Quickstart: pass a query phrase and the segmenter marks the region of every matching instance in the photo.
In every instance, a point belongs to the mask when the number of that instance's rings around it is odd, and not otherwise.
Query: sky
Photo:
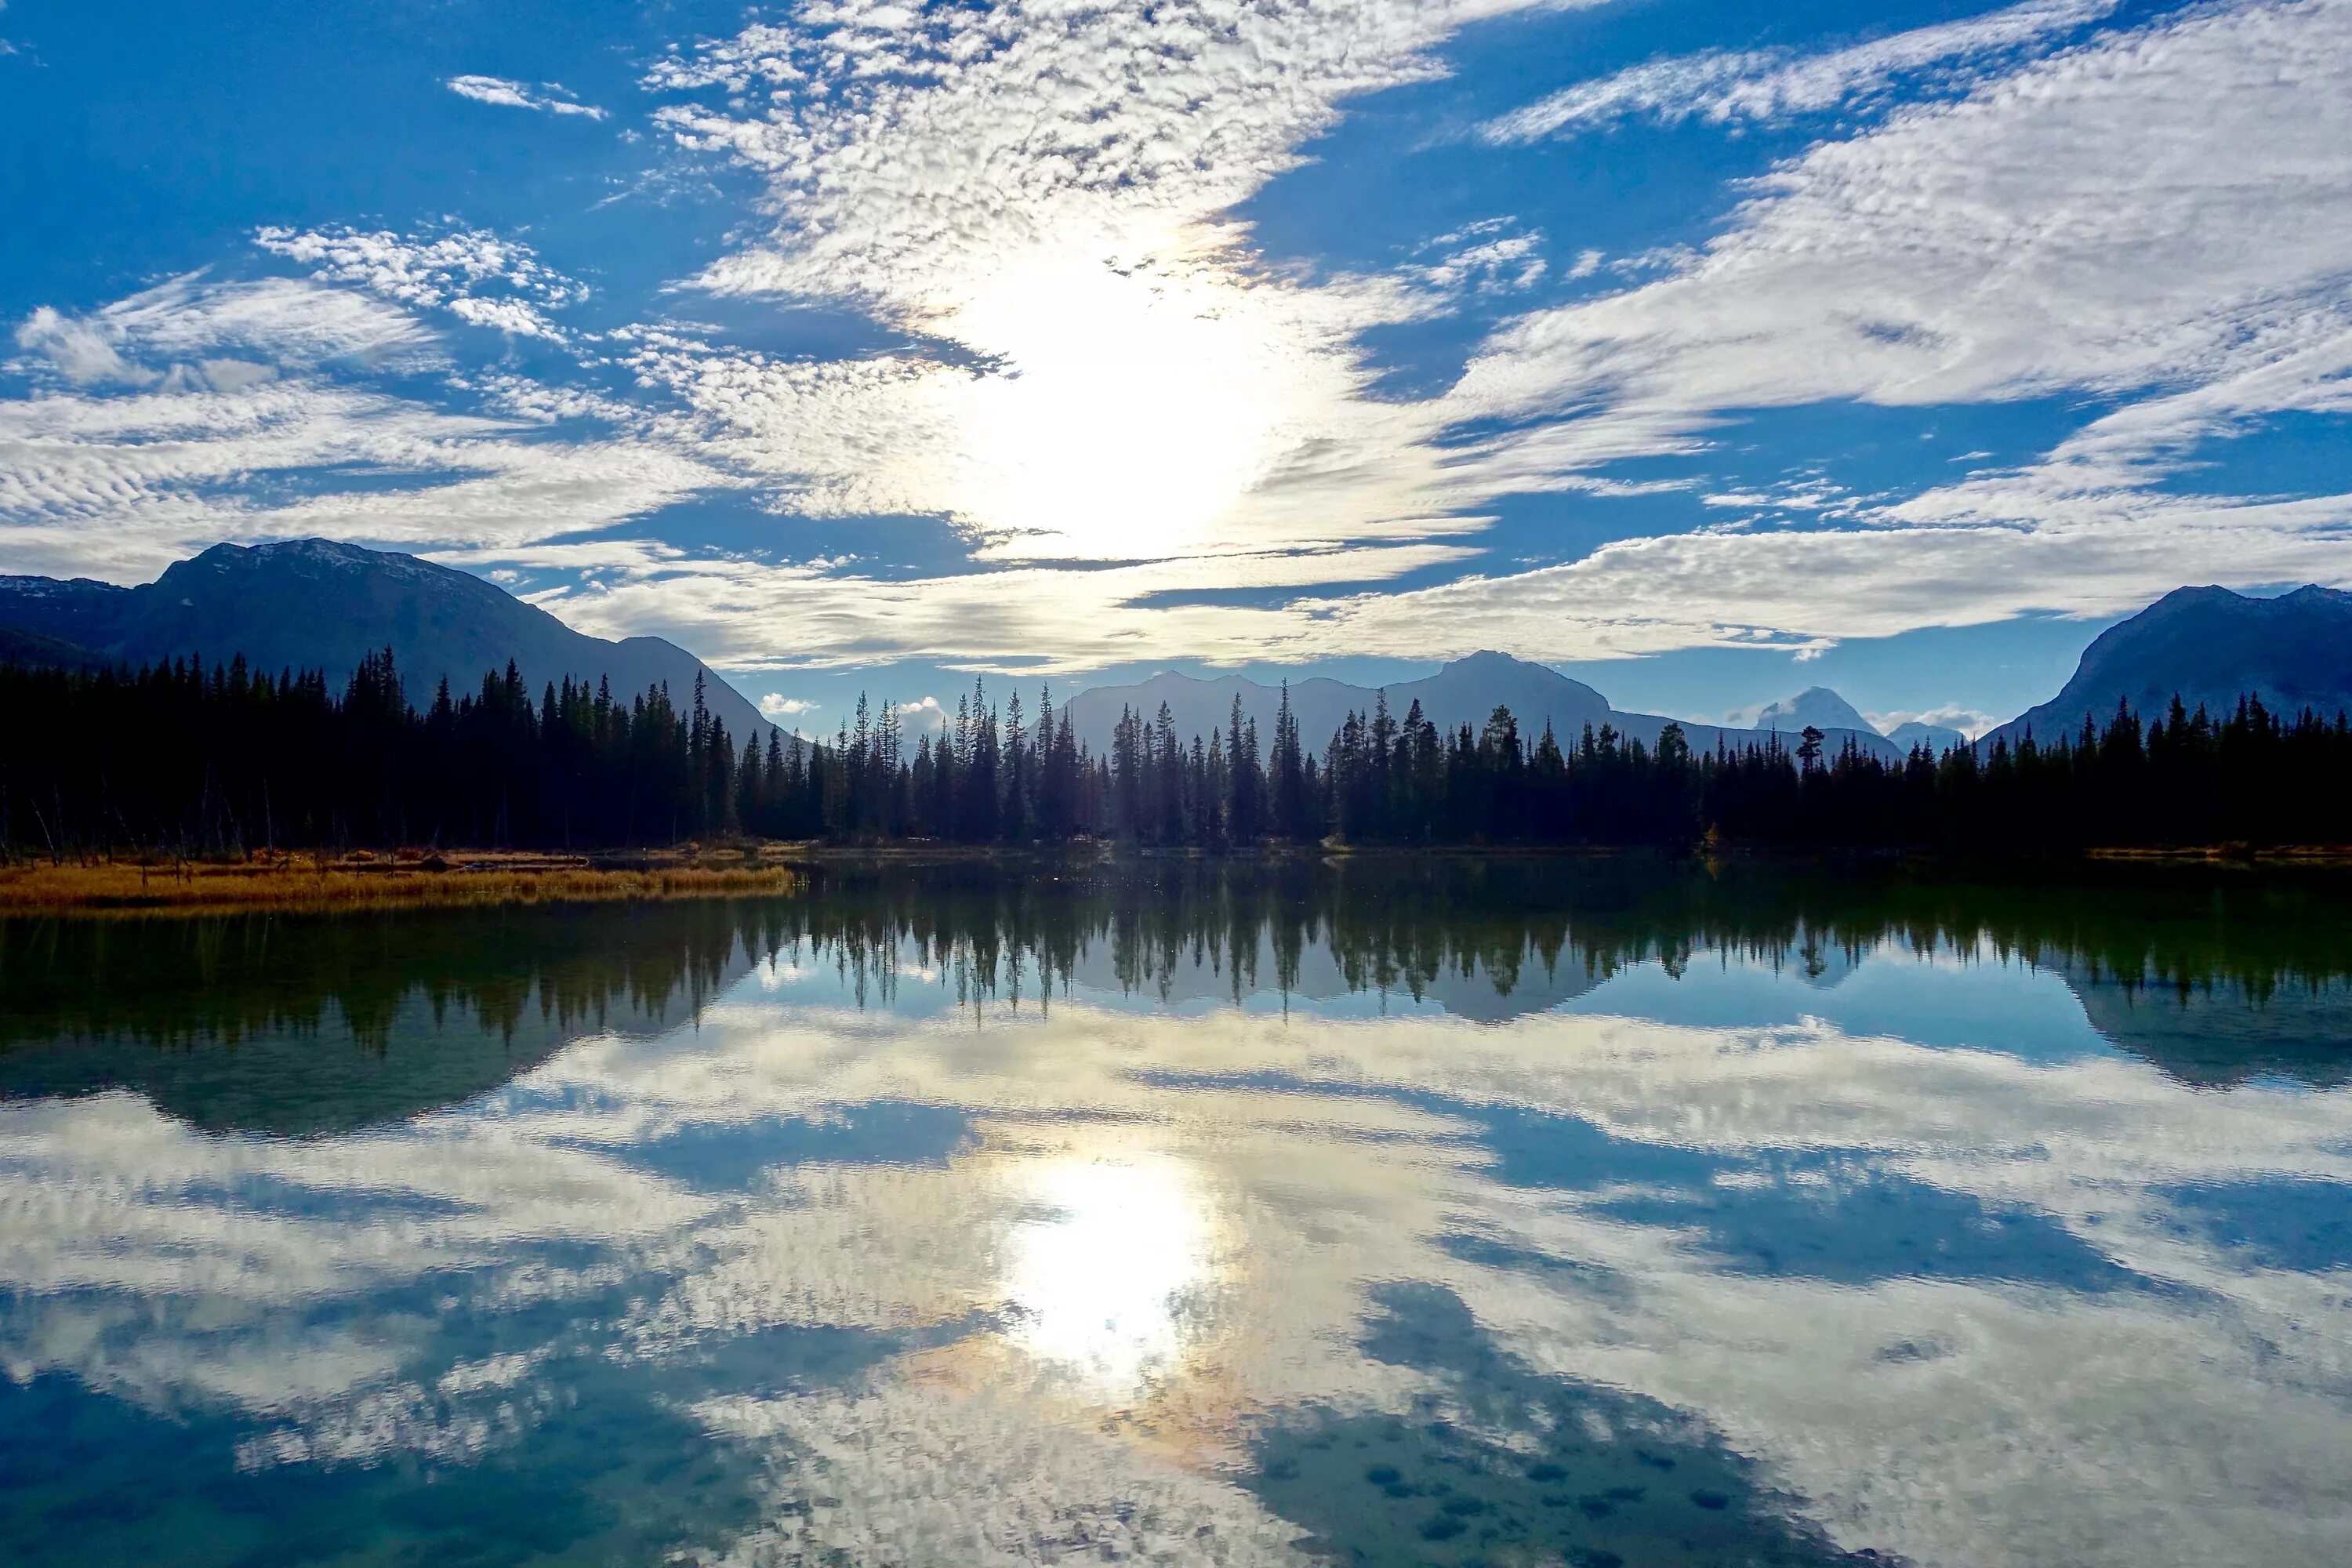
[[[7,0],[0,17],[0,570],[141,582],[211,543],[318,535],[415,552],[488,576],[596,636],[665,635],[700,654],[788,726],[825,732],[857,695],[949,707],[970,683],[1061,690],[1164,668],[1388,681],[1485,647],[1560,665],[1628,708],[1712,721],[1824,683],[1874,717],[1987,726],[2053,694],[2095,632],[2179,584],[2352,585],[2352,0],[2251,3],[1524,0],[822,0],[767,7],[661,0],[384,0],[362,11],[288,1]]]

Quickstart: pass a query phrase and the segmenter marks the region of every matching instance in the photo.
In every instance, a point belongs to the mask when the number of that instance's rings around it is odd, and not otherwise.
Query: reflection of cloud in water
[[[861,1393],[710,1401],[698,1412],[717,1433],[772,1442],[793,1459],[776,1477],[777,1517],[726,1554],[725,1568],[789,1568],[819,1563],[950,1563],[982,1568],[1075,1560],[1167,1562],[1208,1564],[1305,1563],[1297,1526],[1267,1515],[1246,1492],[1118,1435],[1058,1419],[1028,1400],[918,1381],[883,1384]]]
[[[1797,1494],[1838,1541],[1949,1563],[2326,1563],[2351,1558],[2352,1333],[2339,1273],[2296,1269],[2218,1232],[2196,1194],[2234,1184],[2352,1182],[2352,1109],[2341,1096],[2259,1083],[2213,1094],[2111,1055],[2039,1064],[1991,1050],[1935,1049],[1815,1023],[1740,1028],[1552,1013],[1489,1026],[1446,1017],[1168,1016],[1058,999],[1048,1015],[987,1008],[923,1019],[780,1005],[740,985],[689,1036],[586,1038],[472,1105],[362,1136],[290,1141],[201,1135],[122,1094],[0,1105],[0,1353],[13,1380],[58,1369],[159,1409],[213,1403],[249,1413],[270,1436],[253,1457],[453,1451],[531,1439],[497,1423],[500,1370],[582,1333],[634,1366],[683,1365],[780,1327],[955,1334],[950,1347],[698,1399],[705,1424],[769,1449],[773,1517],[739,1543],[736,1561],[1034,1561],[1109,1549],[1231,1563],[1286,1560],[1297,1533],[1218,1472],[1260,1432],[1310,1406],[1337,1421],[1418,1411],[1435,1387],[1459,1402],[1485,1373],[1368,1357],[1363,1327],[1383,1281],[1444,1290],[1519,1377],[1643,1398],[1694,1417]],[[1894,1242],[1834,1271],[1765,1268],[1734,1246],[1762,1185],[1786,1205],[1880,1194],[1918,1246],[2011,1215],[2031,1219],[1940,1272],[1911,1268]],[[922,1151],[814,1138],[764,1168],[730,1148],[723,1182],[679,1162],[730,1127],[851,1127],[877,1101],[952,1113]],[[1496,1131],[1507,1112],[1601,1138],[1587,1165],[1528,1166]],[[461,1319],[514,1323],[496,1347],[449,1346]],[[1823,1196],[1783,1182],[1796,1170],[1820,1173]]]

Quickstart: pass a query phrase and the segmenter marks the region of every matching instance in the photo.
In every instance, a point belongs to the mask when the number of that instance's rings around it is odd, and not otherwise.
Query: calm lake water
[[[2345,1564],[2352,1543],[2352,879],[2285,874],[2101,873],[2063,887],[1905,873],[1533,859],[1014,877],[967,869],[836,877],[796,898],[652,907],[346,918],[0,924],[0,1560],[36,1564],[1560,1563]]]

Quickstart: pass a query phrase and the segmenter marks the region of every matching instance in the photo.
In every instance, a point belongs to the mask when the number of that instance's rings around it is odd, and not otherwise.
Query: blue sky
[[[1628,706],[1710,719],[1822,682],[1874,715],[1990,722],[2050,695],[2095,630],[2179,584],[2352,584],[2352,0],[2166,5],[2105,0],[1750,6],[1686,0],[1181,0],[941,5],[389,1],[366,11],[237,0],[203,8],[16,0],[0,8],[0,569],[139,581],[212,542],[319,534],[415,552],[491,576],[594,634],[672,636],[793,722],[824,730],[856,693],[952,702],[970,678],[1067,688],[1169,665],[1395,679],[1484,647],[1561,664]]]

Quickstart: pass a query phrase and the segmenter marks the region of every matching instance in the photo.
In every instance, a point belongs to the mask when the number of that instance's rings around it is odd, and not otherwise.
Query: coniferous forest
[[[387,652],[366,659],[339,692],[321,675],[178,661],[132,671],[0,668],[0,701],[11,739],[0,759],[0,852],[59,858],[117,850],[219,856],[272,848],[428,847],[614,848],[732,837],[1027,845],[1088,839],[1213,848],[1334,840],[1362,845],[1524,844],[1992,849],[2340,843],[2352,839],[2352,732],[2344,715],[2274,714],[2250,694],[2229,712],[2116,713],[2075,733],[1889,761],[1853,749],[1825,753],[1818,731],[1740,750],[1694,751],[1673,725],[1652,748],[1601,730],[1530,735],[1501,707],[1478,729],[1437,730],[1420,712],[1354,714],[1319,746],[1300,733],[1286,700],[1265,742],[1238,706],[1219,733],[1180,737],[1168,714],[1123,716],[1106,756],[1081,746],[1048,689],[1027,712],[1016,692],[999,707],[978,682],[946,729],[911,734],[894,708],[866,706],[828,742],[731,737],[696,691],[682,703],[663,688],[623,695],[570,679],[530,692],[513,667],[415,708]]]

